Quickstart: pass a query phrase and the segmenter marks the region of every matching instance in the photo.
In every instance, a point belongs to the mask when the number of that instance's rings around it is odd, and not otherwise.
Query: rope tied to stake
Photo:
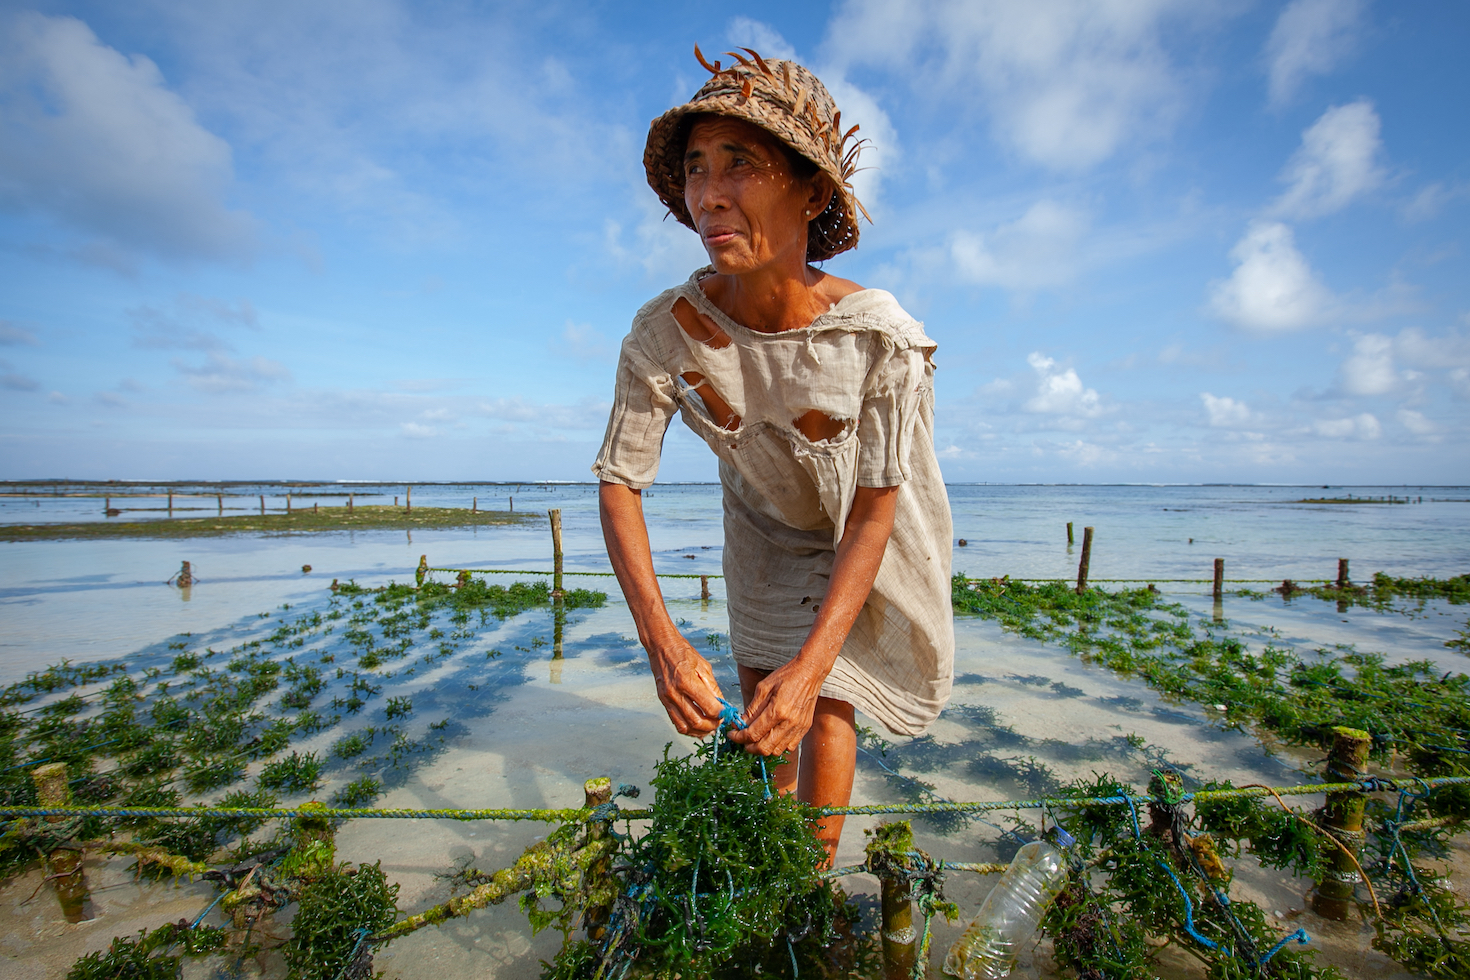
[[[716,734],[723,732],[728,727],[732,727],[737,730],[743,730],[748,727],[739,710],[723,697],[718,697],[721,708]],[[771,799],[770,779],[766,766],[764,756],[758,756],[759,763],[762,779],[764,798]],[[718,760],[721,740],[717,737],[714,741],[714,761]]]

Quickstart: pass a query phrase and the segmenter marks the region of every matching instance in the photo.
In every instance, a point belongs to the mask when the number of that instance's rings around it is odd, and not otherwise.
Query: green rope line
[[[1180,584],[1212,584],[1214,578],[1183,578],[1175,579],[1153,578],[1090,578],[1088,583],[1119,584],[1137,583]],[[478,574],[516,574],[550,576],[557,574],[553,571],[522,569],[468,569],[430,566],[425,571]],[[723,579],[723,575],[717,574],[673,573],[656,573],[656,578],[687,579]],[[1222,579],[1223,584],[1279,584],[1283,579],[1272,578],[1268,579]],[[1071,583],[1071,578],[1009,578],[1013,582],[1036,583]],[[612,571],[601,572],[564,570],[561,574],[565,576],[616,577]],[[1334,584],[1336,579],[1292,579],[1298,584]],[[991,582],[994,578],[968,577],[963,580],[969,583]]]
[[[512,809],[310,808],[266,808],[190,807],[120,808],[66,806],[62,807],[0,807],[0,817],[99,816],[136,817],[234,817],[286,818],[308,816],[332,819],[431,819],[563,822],[589,819],[596,811],[587,808],[545,809]],[[1015,809],[1072,808],[1091,806],[1120,806],[1153,803],[1154,797],[1142,795],[1024,800],[890,804],[813,808],[816,815],[869,815],[980,812]],[[1371,778],[1356,782],[1311,784],[1276,788],[1254,787],[1183,794],[1181,802],[1238,798],[1353,792],[1388,792],[1397,790],[1380,779]],[[1470,776],[1414,779],[1414,783],[1428,790],[1450,785],[1470,784]],[[652,810],[619,810],[613,819],[626,820],[651,818]]]
[[[425,571],[479,574],[505,574],[551,576],[558,574],[553,571],[518,569],[467,569],[440,567],[427,567]],[[724,575],[714,574],[705,575],[689,573],[656,573],[656,578],[693,579],[707,578],[712,579],[722,579]],[[560,573],[565,576],[615,577],[615,573],[610,570],[605,572],[569,571]]]

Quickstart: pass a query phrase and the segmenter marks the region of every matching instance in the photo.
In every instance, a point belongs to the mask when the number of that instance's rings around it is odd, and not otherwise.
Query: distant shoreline
[[[427,530],[517,525],[547,520],[542,514],[435,507],[406,508],[384,505],[364,505],[352,507],[338,506],[316,510],[304,506],[289,513],[275,511],[264,514],[174,518],[151,520],[111,520],[86,522],[0,525],[0,542],[40,541],[44,540],[159,539],[222,537],[243,534],[284,535],[346,531]]]

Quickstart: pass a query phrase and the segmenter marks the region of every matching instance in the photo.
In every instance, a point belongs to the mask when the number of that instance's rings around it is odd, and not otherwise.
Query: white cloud
[[[1397,419],[1401,425],[1415,435],[1424,436],[1434,435],[1438,430],[1438,426],[1420,412],[1401,407],[1397,413]]]
[[[1297,329],[1320,322],[1336,301],[1331,294],[1317,279],[1306,260],[1296,248],[1291,228],[1278,222],[1258,221],[1252,223],[1230,254],[1237,264],[1230,278],[1213,286],[1211,292],[1211,306],[1217,316],[1242,328],[1262,333],[1275,333]]]
[[[9,346],[27,345],[32,346],[37,345],[39,341],[33,332],[24,329],[9,320],[0,319],[0,345]]]
[[[436,428],[412,422],[404,422],[399,425],[400,432],[404,437],[414,439],[427,439],[435,436],[439,433]]]
[[[1375,440],[1382,435],[1382,426],[1378,419],[1370,413],[1362,413],[1352,417],[1328,420],[1321,420],[1313,423],[1312,429],[1316,434],[1327,438],[1342,439]]]
[[[1354,352],[1342,362],[1339,371],[1339,384],[1342,390],[1349,394],[1370,396],[1387,394],[1399,386],[1401,379],[1394,366],[1393,356],[1394,340],[1382,334],[1371,333],[1357,337],[1354,343]]]
[[[85,23],[70,17],[50,17],[28,12],[8,18],[0,32],[0,202],[16,209],[38,210],[122,247],[174,258],[232,258],[250,252],[255,224],[248,214],[228,209],[222,198],[233,181],[231,148],[197,122],[190,106],[168,88],[156,64],[139,54],[130,58],[102,44]]]
[[[1200,396],[1206,410],[1211,427],[1231,427],[1247,424],[1251,418],[1250,409],[1245,403],[1227,396],[1218,397],[1204,391]]]
[[[1377,162],[1382,146],[1380,138],[1380,120],[1371,102],[1361,100],[1346,105],[1329,108],[1313,125],[1303,132],[1302,144],[1282,172],[1282,179],[1290,184],[1272,208],[1275,213],[1293,217],[1316,217],[1340,210],[1357,197],[1382,184],[1384,174]]]
[[[1048,200],[1042,200],[1033,205],[1022,217],[1009,224],[1003,224],[984,236],[965,231],[955,232],[950,243],[951,257],[962,279],[972,283],[1021,290],[1058,285],[1069,281],[1075,273],[1077,245],[1087,230],[1088,222],[1084,214]]]
[[[1268,65],[1270,102],[1276,106],[1289,101],[1307,76],[1327,74],[1355,50],[1357,42],[1357,28],[1366,4],[1363,0],[1293,0],[1281,14],[1266,45],[1265,54]]]
[[[727,29],[727,37],[736,46],[752,48],[766,58],[796,59],[796,51],[777,30],[769,24],[744,16],[737,16],[731,20]],[[716,56],[712,53],[707,53],[707,57],[712,58]]]
[[[561,335],[559,345],[553,345],[554,352],[582,363],[608,361],[614,357],[615,347],[607,337],[589,324],[579,324],[568,320]]]
[[[1470,197],[1470,181],[1447,184],[1440,182],[1431,183],[1423,188],[1401,207],[1401,213],[1405,220],[1413,222],[1428,220],[1438,216],[1445,207],[1459,200]]]
[[[1171,16],[1198,16],[1199,5],[1166,0],[1102,3],[1084,0],[849,0],[833,19],[826,46],[835,64],[876,64],[908,77],[931,100],[949,98],[965,112],[980,104],[988,111],[998,138],[1035,162],[1062,171],[1084,170],[1112,156],[1120,146],[1171,121],[1179,110],[1181,86],[1161,44],[1161,33]]]
[[[185,376],[191,386],[201,391],[212,393],[249,392],[258,390],[269,384],[290,379],[290,371],[280,362],[260,356],[236,359],[218,352],[210,352],[202,364],[192,365],[177,359],[173,362],[175,369]]]
[[[1099,416],[1103,411],[1097,391],[1084,386],[1075,368],[1059,369],[1056,361],[1037,352],[1029,354],[1027,360],[1038,376],[1035,395],[1024,404],[1026,412],[1089,418]]]

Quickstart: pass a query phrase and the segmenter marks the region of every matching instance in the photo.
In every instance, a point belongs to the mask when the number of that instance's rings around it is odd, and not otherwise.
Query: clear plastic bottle
[[[1068,850],[1076,841],[1061,828],[1053,830],[1055,844],[1044,840],[1036,840],[1024,845],[982,904],[976,916],[948,952],[943,969],[946,974],[966,980],[994,980],[1009,976],[1015,965],[1018,952],[1034,935],[1050,905],[1065,887],[1068,876]]]

